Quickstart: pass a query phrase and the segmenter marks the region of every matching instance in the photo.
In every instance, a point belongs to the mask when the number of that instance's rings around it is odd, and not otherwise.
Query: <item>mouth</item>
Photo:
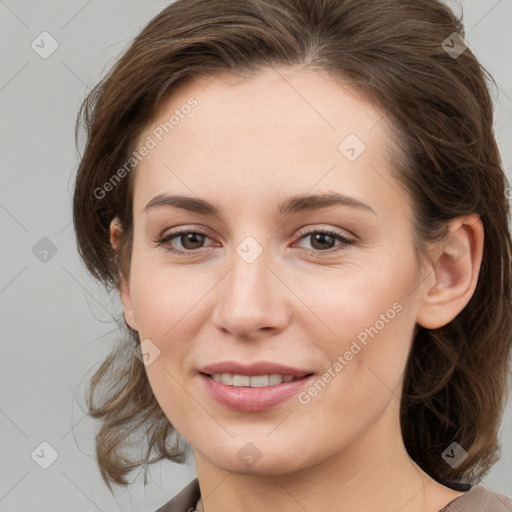
[[[250,365],[243,365],[230,362],[226,362],[202,368],[198,374],[203,382],[209,396],[223,407],[240,412],[257,412],[275,408],[295,396],[313,380],[315,373],[305,370],[267,363],[261,363]]]
[[[225,385],[237,387],[246,387],[257,388],[275,386],[285,383],[297,381],[313,375],[312,373],[301,375],[277,374],[279,373],[258,375],[247,375],[227,373],[214,373],[208,374],[199,372],[214,381],[219,382]]]

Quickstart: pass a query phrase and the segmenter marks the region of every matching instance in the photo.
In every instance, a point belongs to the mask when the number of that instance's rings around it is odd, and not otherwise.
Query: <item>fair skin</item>
[[[249,79],[222,76],[189,82],[179,88],[162,104],[157,117],[139,137],[143,141],[193,95],[199,103],[139,164],[135,173],[133,249],[129,276],[121,281],[120,291],[127,323],[160,349],[159,357],[145,368],[156,399],[175,428],[192,445],[203,502],[197,506],[209,512],[248,511],[325,511],[435,512],[462,494],[432,481],[408,456],[400,433],[399,414],[401,384],[415,326],[437,328],[450,322],[467,304],[475,289],[482,257],[483,226],[475,214],[451,221],[448,239],[431,247],[432,261],[421,272],[414,255],[410,198],[393,176],[386,150],[392,142],[387,118],[380,111],[322,73],[281,67],[279,71],[268,68]],[[232,410],[213,400],[206,391],[198,367],[226,360],[246,362],[266,360],[309,369],[319,378],[365,329],[396,304],[402,307],[307,405],[293,397],[269,410],[254,412]],[[275,206],[292,195],[336,192],[361,200],[373,209],[343,205],[278,215]],[[220,208],[220,217],[167,206],[144,208],[158,194],[178,194],[206,200]],[[355,134],[367,148],[352,162],[337,147],[350,134]],[[236,252],[240,243],[250,235],[264,251],[250,264]],[[204,238],[178,236],[158,247],[154,239],[183,227],[193,229]],[[262,457],[250,467],[236,454],[250,441]],[[345,245],[334,237],[320,240],[312,234],[327,228],[357,242]],[[111,222],[111,243],[117,249],[122,234],[118,222]],[[167,251],[165,247],[190,252],[184,256]]]

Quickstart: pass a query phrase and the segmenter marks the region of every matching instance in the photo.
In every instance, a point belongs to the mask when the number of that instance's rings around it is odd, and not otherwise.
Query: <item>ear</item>
[[[483,254],[484,234],[483,225],[477,213],[455,219],[450,222],[447,238],[436,251],[437,255],[434,259],[434,266],[430,275],[425,281],[422,290],[421,303],[417,319],[418,324],[429,329],[434,329],[444,326],[454,319],[463,309],[471,299],[477,284]]]
[[[121,272],[119,282],[119,292],[123,307],[124,314],[126,322],[133,330],[138,331],[138,329],[129,289],[129,281]],[[119,218],[117,216],[111,221],[110,228],[110,242],[114,250],[118,251],[121,244],[122,236],[122,225]]]

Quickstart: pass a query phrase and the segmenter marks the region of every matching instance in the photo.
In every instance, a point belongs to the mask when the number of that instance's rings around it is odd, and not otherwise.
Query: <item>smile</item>
[[[304,376],[285,375],[279,374],[273,374],[252,376],[226,373],[216,373],[208,375],[216,382],[220,382],[226,385],[238,387],[264,387],[276,385],[286,382],[291,382],[303,378]]]
[[[296,376],[276,374],[253,376],[223,373],[219,374],[210,374],[198,373],[209,397],[225,408],[241,412],[259,412],[275,408],[295,396],[310,384],[315,375]]]

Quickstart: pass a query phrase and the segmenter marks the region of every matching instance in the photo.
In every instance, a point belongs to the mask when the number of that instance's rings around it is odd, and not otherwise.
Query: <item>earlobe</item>
[[[131,298],[128,279],[125,276],[121,275],[118,288],[123,307],[124,314],[126,322],[132,329],[136,331],[138,330]],[[122,229],[122,225],[119,218],[117,216],[110,222],[110,242],[113,248],[117,251],[121,245]]]
[[[123,310],[125,319],[127,323],[133,330],[138,331],[138,328],[132,303],[130,294],[129,285],[127,280],[124,276],[120,278],[119,289],[120,296],[123,306]]]
[[[477,214],[451,220],[447,239],[440,246],[440,254],[436,259],[430,275],[425,280],[425,285],[422,289],[422,302],[418,314],[417,323],[423,327],[430,329],[440,328],[454,319],[464,308],[470,300],[476,287],[483,254],[484,232],[483,225]],[[436,281],[432,285],[433,277]]]
[[[120,220],[117,216],[112,219],[110,226],[110,243],[112,247],[116,250],[118,250],[121,243],[122,225]]]

